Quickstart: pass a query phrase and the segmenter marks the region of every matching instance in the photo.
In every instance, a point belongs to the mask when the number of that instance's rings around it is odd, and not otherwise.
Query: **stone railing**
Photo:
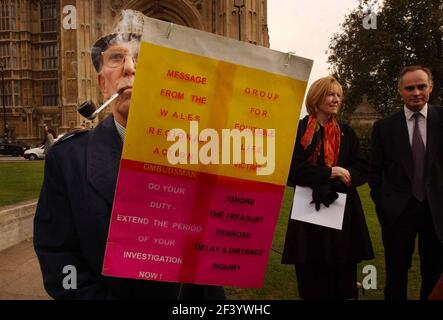
[[[0,207],[0,251],[13,246],[27,239],[33,238],[33,221],[36,209],[37,201],[36,199],[32,200],[18,203],[8,206]]]

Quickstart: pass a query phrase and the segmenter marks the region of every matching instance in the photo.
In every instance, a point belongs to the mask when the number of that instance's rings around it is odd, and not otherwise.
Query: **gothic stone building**
[[[132,0],[128,1],[118,0],[0,0],[0,58],[3,64],[4,87],[5,91],[0,120],[0,131],[2,136],[4,130],[3,105],[5,105],[7,129],[11,140],[20,140],[36,146],[42,139],[44,123],[55,129],[58,134],[78,128],[83,124],[90,128],[96,124],[80,116],[76,111],[77,104],[90,99],[100,102],[101,98],[96,82],[96,75],[90,59],[90,48],[94,41],[102,35],[109,33],[121,9],[133,9],[138,10],[151,17],[237,39],[259,45],[269,47],[269,41],[267,23],[267,0],[245,0],[240,8],[233,6],[241,1],[231,0]],[[73,12],[74,7],[76,15],[76,29],[64,28],[63,19]],[[240,12],[240,36],[238,22]]]

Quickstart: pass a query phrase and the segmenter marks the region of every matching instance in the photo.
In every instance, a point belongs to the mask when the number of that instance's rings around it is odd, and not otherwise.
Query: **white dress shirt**
[[[124,127],[115,120],[115,119],[114,117],[114,122],[118,133],[122,140],[123,143],[124,141],[125,136],[126,128]]]

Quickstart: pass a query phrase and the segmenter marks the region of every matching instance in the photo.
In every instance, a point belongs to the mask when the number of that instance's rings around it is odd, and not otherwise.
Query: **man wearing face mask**
[[[98,74],[98,84],[105,101],[119,91],[119,96],[112,102],[112,113],[93,130],[79,132],[63,137],[60,142],[56,143],[46,157],[45,175],[35,217],[34,230],[34,245],[41,267],[45,288],[54,299],[225,299],[223,287],[184,284],[106,277],[101,274],[116,183],[125,133],[141,35],[133,32],[119,32],[102,37],[94,45],[91,52],[93,65]],[[77,277],[73,277],[72,270],[74,269]]]

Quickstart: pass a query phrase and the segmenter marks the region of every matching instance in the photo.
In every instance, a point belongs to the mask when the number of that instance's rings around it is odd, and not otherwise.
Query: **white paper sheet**
[[[316,211],[314,202],[311,205],[312,197],[312,188],[297,186],[295,190],[294,198],[291,215],[291,219],[305,222],[340,230],[342,229],[344,211],[347,195],[342,193],[338,193],[339,197],[328,208],[321,204],[320,210]]]

